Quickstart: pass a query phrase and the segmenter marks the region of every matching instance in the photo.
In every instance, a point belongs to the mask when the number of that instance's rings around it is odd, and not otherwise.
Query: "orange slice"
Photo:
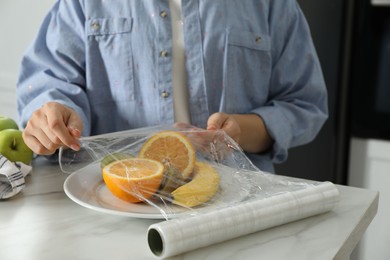
[[[103,180],[113,195],[125,201],[134,203],[144,201],[152,197],[158,190],[163,178],[164,168],[163,164],[154,160],[143,158],[130,158],[116,161],[109,164],[102,169]]]
[[[179,132],[173,131],[162,131],[155,134],[145,142],[140,151],[139,157],[143,158],[147,158],[151,159],[156,160],[164,164],[164,166],[172,166],[180,172],[184,178],[188,178],[191,174],[193,170],[195,163],[196,154],[193,146],[189,139],[183,134]]]

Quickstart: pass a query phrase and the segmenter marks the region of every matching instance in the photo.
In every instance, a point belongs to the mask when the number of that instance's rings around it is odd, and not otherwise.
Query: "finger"
[[[73,138],[73,142],[67,145],[71,148],[77,152],[80,148],[79,138],[81,137],[81,133],[83,129],[83,123],[81,117],[76,112],[71,109],[67,109],[70,114],[68,119],[66,122],[67,127],[70,134]]]
[[[241,135],[241,129],[237,122],[233,117],[229,117],[224,123],[224,124],[222,127],[222,128],[234,141],[238,143]]]
[[[219,113],[215,113],[210,116],[207,122],[207,130],[215,130],[222,129],[223,126],[228,117],[225,113],[217,112]]]
[[[216,130],[220,129],[226,132],[226,134],[230,136],[234,141],[239,142],[241,131],[240,127],[238,123],[232,115],[230,115],[223,113],[219,112],[212,115],[210,117],[208,121],[208,130]]]
[[[74,150],[79,150],[80,146],[77,138],[75,138],[73,134],[76,134],[77,129],[70,131],[65,123],[65,119],[67,111],[63,110],[57,111],[49,111],[46,115],[48,128],[43,129],[52,142],[58,145],[64,145],[69,147]]]
[[[33,137],[35,137],[36,140],[40,142],[42,146],[44,146],[47,150],[52,151],[54,151],[59,147],[63,145],[58,138],[48,136],[46,132],[41,129],[37,129],[34,134]]]
[[[28,122],[23,132],[24,137],[30,145],[32,149],[35,153],[42,154],[46,154],[55,152],[58,147],[58,145],[52,142],[46,133],[42,130],[41,126],[46,126],[46,118],[43,112],[39,110],[34,112],[31,118]]]
[[[68,120],[65,120],[67,126],[70,131],[70,132],[74,137],[79,138],[81,137],[81,133],[83,129],[83,123],[81,118],[77,113],[70,109],[68,111],[70,114]]]
[[[26,145],[36,154],[44,155],[48,155],[52,154],[56,151],[56,147],[55,149],[49,148],[51,149],[48,149],[34,136],[27,134],[26,131],[23,131],[23,139]]]
[[[68,129],[70,133],[73,137],[77,138],[77,139],[81,137],[81,133],[80,130],[69,127],[68,128]]]
[[[54,112],[50,112],[45,115],[45,120],[47,123],[41,127],[41,130],[48,139],[53,143],[60,146],[61,145],[66,145],[63,141],[63,136],[61,139],[60,133],[64,132],[68,134],[70,137],[70,135],[69,131],[63,122],[62,118],[60,113]],[[45,142],[47,140],[44,140],[42,135],[39,135],[39,131],[34,135],[39,139],[37,140]]]

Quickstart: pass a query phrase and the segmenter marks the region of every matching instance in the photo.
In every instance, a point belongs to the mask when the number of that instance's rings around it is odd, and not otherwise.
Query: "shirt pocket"
[[[100,104],[110,102],[117,102],[129,100],[134,100],[134,82],[133,57],[131,36],[132,26],[132,18],[96,18],[86,21],[87,43],[87,76],[88,84],[87,89],[91,104]]]
[[[259,32],[260,33],[239,30],[230,28],[227,32],[225,53],[224,60],[224,94],[223,111],[230,113],[246,113],[257,107],[265,104],[268,97],[269,85],[271,73],[271,44],[269,35]]]

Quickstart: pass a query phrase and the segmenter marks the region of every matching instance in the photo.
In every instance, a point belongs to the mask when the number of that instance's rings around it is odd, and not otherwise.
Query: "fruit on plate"
[[[129,158],[133,158],[136,157],[128,153],[114,152],[116,153],[111,153],[105,156],[101,161],[101,169],[102,169],[109,164],[115,161],[116,161]]]
[[[113,195],[125,201],[135,203],[144,201],[152,197],[156,193],[160,186],[163,178],[164,166],[163,164],[157,161],[145,158],[126,158],[128,159],[118,160],[109,164],[102,169],[103,180]]]
[[[33,152],[25,143],[22,136],[22,131],[14,129],[6,129],[1,131],[0,132],[0,153],[4,156],[9,160],[13,162],[22,162],[26,164],[30,163],[33,157]]]
[[[173,167],[180,172],[184,179],[186,179],[192,174],[195,163],[196,155],[195,150],[192,144],[188,138],[183,134],[179,132],[167,130],[168,131],[162,131],[155,134],[144,143],[139,153],[138,157],[143,158],[147,158],[151,159],[156,160],[164,164],[164,166],[168,168]]]
[[[207,163],[201,162],[196,162],[195,166],[192,180],[176,189],[171,194],[173,198],[173,203],[183,206],[188,207],[194,207],[202,204],[207,202],[214,197],[217,192],[219,188],[220,176],[216,169]]]
[[[11,118],[4,116],[0,116],[0,131],[7,129],[19,129],[17,123]]]
[[[159,190],[159,194],[163,196],[167,196],[170,197],[170,193],[174,190],[181,186],[185,184],[188,180],[184,179],[182,175],[178,170],[173,167],[165,167],[163,180]]]

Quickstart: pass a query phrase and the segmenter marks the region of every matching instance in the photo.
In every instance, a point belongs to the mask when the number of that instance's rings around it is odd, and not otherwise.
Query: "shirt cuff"
[[[263,120],[265,124],[267,130],[270,135],[274,141],[274,143],[270,153],[271,158],[274,163],[282,163],[287,159],[288,155],[288,149],[290,146],[292,138],[292,130],[288,120],[282,112],[278,109],[274,107],[262,107],[252,111],[254,113],[260,116]]]

